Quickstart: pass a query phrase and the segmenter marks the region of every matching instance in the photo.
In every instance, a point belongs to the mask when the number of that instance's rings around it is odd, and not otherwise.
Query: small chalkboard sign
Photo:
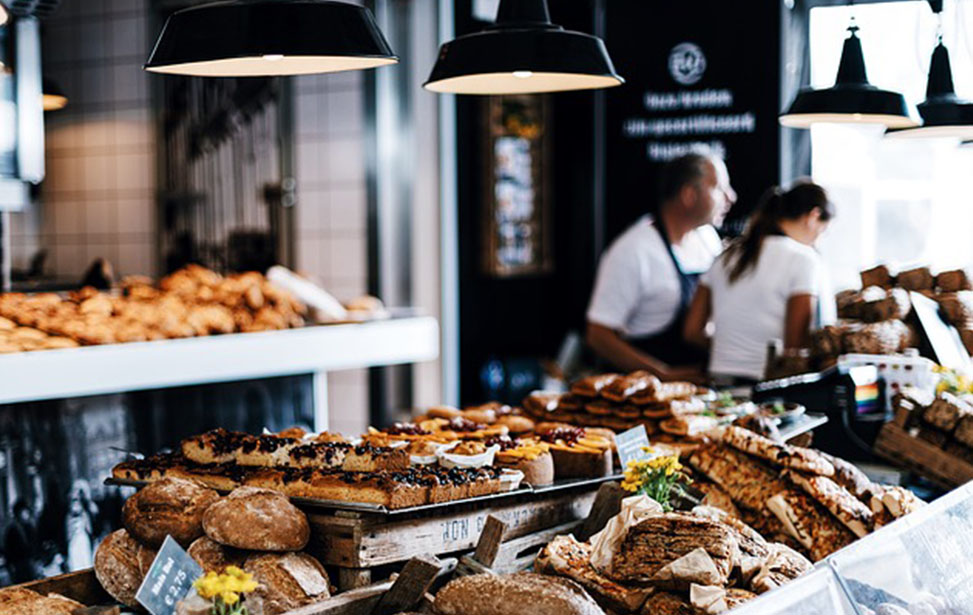
[[[649,458],[650,454],[643,449],[649,447],[649,442],[644,425],[640,425],[636,427],[616,435],[615,437],[617,449],[622,469],[627,468],[629,462]]]
[[[970,357],[955,327],[945,321],[936,302],[913,290],[910,294],[911,301],[919,322],[922,333],[927,341],[932,352],[932,359],[943,366],[964,373],[969,373],[971,369]]]
[[[141,604],[153,615],[171,615],[175,612],[177,603],[188,595],[194,581],[203,575],[203,569],[168,535],[144,579],[136,595],[136,600]]]

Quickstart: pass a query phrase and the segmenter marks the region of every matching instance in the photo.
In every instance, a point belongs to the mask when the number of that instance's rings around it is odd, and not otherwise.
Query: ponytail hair
[[[834,208],[824,188],[808,180],[803,180],[794,184],[789,190],[785,191],[776,186],[765,192],[743,235],[732,243],[721,257],[725,266],[729,267],[729,280],[731,284],[757,265],[764,240],[768,236],[781,235],[780,222],[786,220],[796,220],[818,209],[822,221],[828,221],[834,217]]]

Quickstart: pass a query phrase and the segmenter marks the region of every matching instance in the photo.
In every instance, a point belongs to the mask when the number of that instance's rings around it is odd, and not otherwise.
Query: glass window
[[[973,226],[973,146],[961,145],[957,139],[920,139],[898,140],[883,138],[884,128],[840,125],[818,125],[811,129],[813,178],[830,190],[839,214],[819,244],[837,289],[859,286],[857,271],[882,262],[897,268],[926,264],[937,270],[973,265],[973,243],[969,239]],[[924,100],[929,62],[936,41],[937,21],[926,1],[915,0],[907,2],[887,2],[864,5],[813,8],[810,17],[811,84],[817,88],[833,85],[844,37],[853,14],[859,26],[869,80],[875,86],[902,92],[912,107]],[[945,0],[942,35],[950,53],[955,87],[959,96],[973,99],[973,5],[963,1]]]

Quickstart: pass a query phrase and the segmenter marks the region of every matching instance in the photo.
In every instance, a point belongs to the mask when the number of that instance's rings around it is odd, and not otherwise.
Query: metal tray
[[[621,475],[615,474],[609,476],[586,479],[569,479],[557,481],[553,484],[540,487],[533,487],[527,484],[516,490],[440,503],[395,509],[390,509],[383,505],[342,501],[327,500],[299,497],[289,497],[293,503],[305,508],[358,512],[391,516],[399,516],[421,512],[445,510],[473,503],[500,500],[527,495],[544,495],[572,490],[578,488],[595,486],[608,482],[621,479]],[[148,485],[150,481],[141,481],[108,477],[103,484],[117,486],[142,487]]]

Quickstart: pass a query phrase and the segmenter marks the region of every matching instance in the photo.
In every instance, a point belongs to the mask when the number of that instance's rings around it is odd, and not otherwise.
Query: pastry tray
[[[592,487],[623,478],[620,473],[603,477],[582,479],[565,479],[552,484],[539,487],[533,487],[527,484],[515,490],[488,495],[449,501],[447,502],[394,509],[390,509],[383,505],[298,497],[289,497],[292,502],[304,508],[335,510],[379,514],[391,517],[423,512],[446,510],[468,504],[507,499],[527,495],[545,495],[566,492],[576,488]],[[140,481],[110,477],[104,480],[104,485],[142,487],[148,485],[150,481]]]

